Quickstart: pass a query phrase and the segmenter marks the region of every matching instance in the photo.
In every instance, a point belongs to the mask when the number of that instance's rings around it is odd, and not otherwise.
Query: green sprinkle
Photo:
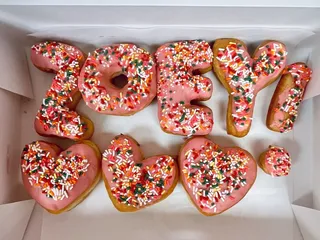
[[[234,99],[235,101],[239,101],[240,99],[240,97],[239,96],[235,96]]]
[[[181,122],[185,119],[186,113],[184,112],[179,120],[179,122]]]
[[[164,180],[161,178],[157,184],[156,185],[156,186],[161,187],[165,186],[164,185]]]
[[[192,168],[200,169],[201,167],[198,165],[191,165],[191,169]]]

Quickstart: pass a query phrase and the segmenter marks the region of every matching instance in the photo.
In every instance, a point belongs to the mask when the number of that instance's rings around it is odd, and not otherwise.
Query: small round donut
[[[110,198],[116,209],[122,212],[133,212],[154,204],[163,200],[171,194],[177,184],[179,173],[177,165],[173,157],[166,155],[162,155],[154,156],[144,159],[140,149],[140,145],[131,137],[124,135],[117,135],[111,142],[107,149],[103,152],[102,170],[106,188]]]
[[[157,95],[158,99],[158,116],[160,124],[162,130],[168,133],[187,136],[196,135],[205,135],[210,133],[214,124],[212,111],[209,107],[203,106],[198,106],[191,103],[191,101],[196,100],[202,101],[207,100],[211,97],[213,89],[213,85],[210,79],[197,74],[204,74],[212,69],[212,64],[213,54],[209,44],[203,40],[192,40],[164,44],[156,51],[158,83]]]
[[[308,84],[311,79],[312,71],[305,63],[298,62],[287,66],[283,73],[281,78],[273,95],[272,99],[270,103],[266,122],[267,126],[270,130],[282,133],[288,132],[293,129],[294,123],[297,118],[300,104],[304,96],[305,90]]]
[[[50,213],[57,214],[70,210],[80,203],[90,193],[100,180],[101,174],[101,154],[97,146],[91,141],[85,140],[73,145],[64,151],[57,145],[43,141],[36,141],[29,144],[24,147],[21,157],[21,170],[23,183],[27,191],[35,201]]]
[[[289,174],[291,167],[291,159],[289,154],[286,149],[282,148],[283,147],[274,146],[270,145],[267,151],[264,152],[260,155],[259,159],[258,164],[263,171],[268,174],[275,177],[286,176]]]
[[[156,95],[156,83],[155,64],[153,58],[147,51],[132,44],[116,44],[99,48],[89,55],[82,69],[79,81],[79,88],[84,100],[89,107],[100,113],[112,115],[131,115],[141,110],[150,104]],[[126,75],[128,82],[121,90],[112,84],[112,78],[121,75]]]
[[[199,211],[203,214],[209,216],[220,214],[233,206],[243,199],[254,183],[257,175],[257,165],[252,155],[245,150],[238,147],[232,147],[222,148],[205,137],[193,137],[185,142],[180,149],[179,158],[179,165],[181,181],[190,198]]]
[[[51,86],[47,92],[40,109],[37,114],[34,124],[35,129],[39,135],[46,136],[54,136],[76,140],[80,140],[89,139],[92,135],[94,130],[92,121],[74,111],[73,112],[81,98],[78,88],[78,79],[81,67],[84,61],[84,55],[78,48],[66,44],[53,41],[45,41],[32,46],[31,51],[31,60],[34,65],[42,71],[56,73]]]

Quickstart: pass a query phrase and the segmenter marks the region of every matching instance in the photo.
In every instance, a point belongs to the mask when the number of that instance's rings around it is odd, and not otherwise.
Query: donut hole
[[[126,75],[119,73],[121,74],[118,74],[112,77],[111,80],[112,85],[117,88],[120,89],[124,88],[128,83],[128,79]]]

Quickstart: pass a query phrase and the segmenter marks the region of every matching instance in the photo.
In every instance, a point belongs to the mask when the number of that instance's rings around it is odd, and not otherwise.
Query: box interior
[[[50,85],[53,75],[39,71],[32,64],[29,59],[29,49],[32,44],[45,39],[65,41],[80,47],[86,54],[98,47],[112,43],[131,42],[145,48],[153,53],[160,44],[172,41],[203,38],[212,44],[215,39],[223,37],[236,37],[245,41],[251,51],[264,39],[274,39],[282,41],[288,46],[288,62],[305,61],[312,67],[315,73],[319,72],[320,63],[318,37],[318,8],[313,9],[295,8],[290,9],[246,8],[237,8],[244,16],[250,12],[250,19],[234,17],[230,8],[212,8],[212,12],[207,8],[180,8],[178,15],[175,7],[151,8],[147,9],[143,8],[124,7],[86,8],[87,13],[95,10],[96,18],[89,19],[89,14],[84,14],[79,18],[72,18],[73,12],[84,13],[84,6],[39,6],[35,8],[18,6],[1,6],[0,10],[4,13],[0,19],[9,25],[2,25],[0,29],[0,67],[4,81],[0,85],[1,112],[6,113],[0,120],[3,127],[0,136],[0,204],[0,219],[5,219],[1,212],[10,210],[12,215],[24,216],[25,221],[15,220],[21,222],[22,235],[20,239],[56,239],[62,236],[66,239],[88,239],[95,234],[112,238],[127,237],[145,239],[210,239],[214,236],[232,239],[240,236],[244,239],[318,239],[320,233],[314,224],[320,217],[320,189],[317,184],[319,177],[316,171],[320,168],[317,156],[320,129],[317,125],[320,115],[320,97],[316,97],[320,92],[318,75],[314,74],[313,79],[310,83],[294,131],[287,134],[280,134],[269,131],[264,124],[269,103],[277,82],[259,93],[256,103],[252,128],[247,137],[239,139],[227,135],[225,129],[227,93],[211,72],[205,75],[213,81],[214,91],[211,99],[203,103],[211,108],[214,113],[215,125],[209,138],[222,146],[239,146],[248,150],[255,158],[271,144],[277,144],[287,148],[293,158],[293,170],[287,178],[272,178],[259,170],[256,182],[245,198],[238,204],[220,216],[208,218],[200,215],[188,199],[180,183],[168,199],[147,209],[131,214],[121,214],[114,209],[101,182],[86,200],[70,212],[56,216],[45,212],[32,201],[22,201],[28,199],[20,180],[19,158],[21,150],[25,144],[38,139],[45,139],[65,147],[71,146],[72,141],[39,137],[33,129],[33,121],[46,90]],[[92,111],[81,101],[76,111],[88,115],[95,123],[95,133],[92,140],[97,143],[102,151],[106,148],[111,139],[118,133],[129,134],[139,142],[146,157],[162,153],[176,155],[185,138],[164,133],[160,129],[157,118],[157,106],[155,101],[146,109],[130,117],[105,116]],[[21,212],[14,206],[18,203],[29,206],[28,211]],[[121,10],[126,18],[117,18],[116,13]],[[163,17],[165,11],[171,16],[177,13],[177,17]],[[196,21],[195,16],[203,16],[209,16]],[[259,17],[270,12],[273,16]],[[10,236],[5,239],[19,239]],[[256,18],[253,24],[247,24],[251,21]],[[284,19],[283,12],[289,17]],[[227,13],[230,18],[223,18]],[[139,14],[142,10],[146,15]]]

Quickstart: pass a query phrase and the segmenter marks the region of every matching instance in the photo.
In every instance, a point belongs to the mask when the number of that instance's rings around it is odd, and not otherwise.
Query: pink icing
[[[56,73],[51,86],[47,92],[40,109],[36,117],[34,124],[36,130],[39,134],[49,136],[51,135],[68,138],[76,140],[80,139],[87,129],[87,127],[85,123],[81,121],[80,116],[75,111],[71,111],[76,107],[77,102],[73,102],[73,98],[78,91],[78,77],[80,72],[80,68],[84,60],[84,56],[80,50],[72,46],[63,43],[46,41],[32,46],[31,51],[31,60],[35,66],[45,71]]]
[[[138,145],[132,138],[124,135],[120,135],[115,137],[103,155],[102,167],[103,173],[108,182],[112,195],[118,202],[138,209],[147,205],[151,205],[162,197],[169,189],[173,187],[174,181],[176,177],[177,171],[175,162],[173,158],[167,155],[155,156],[142,160],[143,158]]]
[[[277,177],[281,176],[285,176],[289,174],[291,167],[291,159],[289,154],[284,148],[275,146],[269,146],[269,148],[265,155],[265,157],[264,161],[266,171],[273,176]]]
[[[229,93],[232,97],[228,98],[232,101],[232,110],[233,124],[237,131],[244,131],[250,127],[252,119],[255,97],[261,89],[263,89],[270,81],[281,73],[285,66],[287,53],[285,47],[282,43],[274,41],[270,41],[266,43],[257,50],[253,58],[251,58],[245,47],[241,43],[231,42],[225,47],[220,49],[216,57],[220,63],[220,67],[224,72],[226,81],[231,89]]]
[[[191,100],[205,100],[211,98],[213,87],[211,80],[200,75],[194,75],[193,72],[210,68],[212,64],[213,53],[208,43],[201,40],[194,40],[192,41],[185,41],[165,44],[158,49],[156,53],[158,77],[158,116],[161,128],[165,131],[170,133],[182,135],[205,135],[211,132],[213,124],[213,118],[211,109],[203,106],[198,106],[191,104]]]
[[[89,55],[82,69],[79,81],[79,88],[85,101],[88,106],[96,111],[104,114],[119,115],[125,115],[132,114],[141,110],[149,104],[156,95],[156,80],[155,65],[152,56],[146,51],[132,44],[117,44],[115,45],[105,46],[95,50],[92,54]],[[111,83],[112,78],[120,74],[126,75],[128,79],[128,83],[120,90]]]
[[[216,144],[204,137],[195,137],[187,142],[180,151],[179,164],[183,183],[189,195],[196,206],[208,215],[219,214],[239,202],[247,193],[255,180],[257,172],[257,167],[254,159],[243,150],[239,148],[221,148]]]
[[[86,144],[76,144],[72,146],[66,150],[60,153],[55,151],[51,144],[41,141],[27,145],[30,146],[39,143],[40,148],[46,152],[51,157],[56,159],[59,156],[63,158],[67,156],[70,157],[77,155],[82,156],[87,161],[84,167],[83,173],[75,182],[72,189],[66,192],[68,196],[57,200],[50,198],[43,192],[41,188],[30,184],[30,176],[25,173],[28,166],[23,158],[25,151],[22,155],[21,159],[22,179],[25,187],[27,191],[35,201],[39,203],[43,207],[49,210],[54,211],[58,211],[68,206],[74,202],[79,196],[92,186],[97,176],[100,172],[101,165],[100,159],[97,157],[95,151],[91,147]],[[33,177],[40,177],[40,173],[36,173]],[[41,162],[42,166],[46,166],[48,167],[47,163]]]
[[[273,121],[270,126],[280,129],[280,132],[287,132],[292,130],[295,121],[298,115],[298,111],[299,107],[304,95],[305,89],[308,83],[311,79],[311,75],[312,73],[311,69],[307,67],[304,63],[295,63],[286,67],[285,72],[284,70],[283,76],[286,76],[286,74],[291,74],[293,83],[293,87],[287,89],[282,92],[278,97],[278,101],[276,107],[271,110],[273,111],[269,114],[273,114]],[[282,84],[281,79],[278,85]],[[285,113],[289,114],[286,118]]]

